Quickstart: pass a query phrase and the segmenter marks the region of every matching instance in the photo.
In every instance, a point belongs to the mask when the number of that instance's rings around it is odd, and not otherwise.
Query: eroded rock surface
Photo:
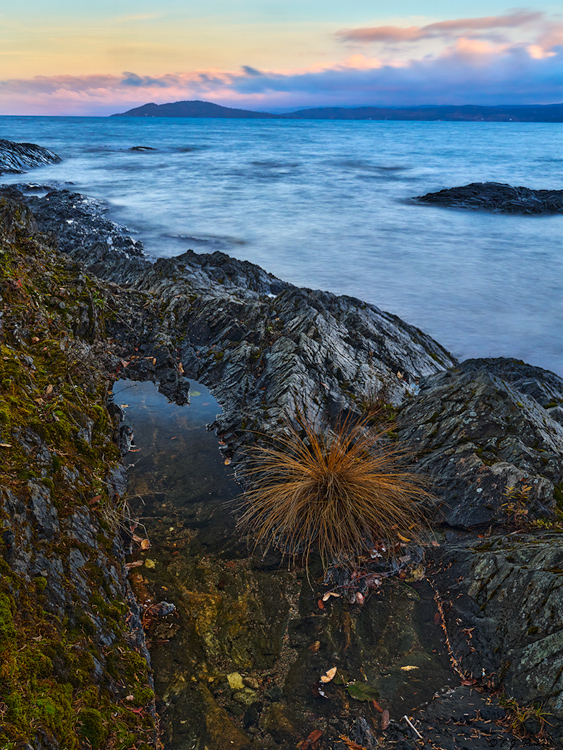
[[[516,360],[500,358],[467,360],[458,366],[420,381],[420,392],[402,409],[399,420],[401,437],[413,446],[420,456],[418,466],[432,476],[434,489],[439,498],[442,517],[450,526],[467,528],[506,523],[508,503],[521,504],[528,518],[553,517],[563,500],[563,427],[561,420],[563,397],[563,380],[554,374]]]
[[[414,198],[418,202],[432,204],[446,207],[507,213],[535,215],[563,213],[563,190],[536,190],[524,187],[514,187],[508,184],[489,182],[483,183],[472,183],[465,186],[446,189]]]
[[[454,655],[469,675],[495,686],[502,685],[509,696],[525,706],[541,705],[549,723],[549,733],[559,742],[563,742],[563,538],[560,531],[537,534],[524,533],[483,538],[461,539],[443,547],[434,567],[435,583],[444,602],[445,619]]]
[[[60,157],[52,151],[37,145],[28,143],[16,143],[8,140],[0,139],[0,174],[5,173],[22,173],[32,168],[52,163],[57,163],[61,161]]]

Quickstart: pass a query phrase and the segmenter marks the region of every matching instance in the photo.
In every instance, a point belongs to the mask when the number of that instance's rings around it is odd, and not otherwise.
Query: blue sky
[[[391,4],[377,0],[215,0],[206,2],[187,0],[95,0],[22,0],[0,10],[0,114],[107,114],[151,101],[161,102],[198,98],[235,106],[263,109],[332,105],[364,105],[539,103],[563,102],[563,10],[559,4],[532,2],[518,8],[495,1],[464,2],[396,0]]]

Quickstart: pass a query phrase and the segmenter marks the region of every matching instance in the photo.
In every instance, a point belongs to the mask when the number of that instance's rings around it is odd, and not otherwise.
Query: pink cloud
[[[515,11],[507,15],[449,20],[434,23],[423,26],[400,27],[394,26],[380,26],[340,31],[336,34],[342,41],[361,42],[413,42],[426,39],[439,38],[451,38],[461,33],[489,31],[511,28],[521,28],[542,21],[544,14],[540,12],[531,12]]]

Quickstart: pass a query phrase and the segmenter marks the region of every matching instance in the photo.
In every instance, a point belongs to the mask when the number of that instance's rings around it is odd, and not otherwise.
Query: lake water
[[[33,171],[23,179],[72,181],[75,189],[109,201],[111,217],[135,230],[153,256],[170,256],[191,248],[205,253],[219,249],[238,258],[251,260],[278,276],[296,284],[356,296],[396,314],[425,330],[461,359],[472,356],[514,356],[563,374],[563,216],[525,217],[448,210],[408,203],[408,198],[446,187],[489,180],[537,188],[563,188],[563,132],[561,124],[501,123],[275,121],[182,119],[0,117],[0,138],[43,144],[63,157],[63,163]],[[3,182],[20,182],[23,176],[3,176]],[[130,151],[133,146],[151,146],[155,151]]]

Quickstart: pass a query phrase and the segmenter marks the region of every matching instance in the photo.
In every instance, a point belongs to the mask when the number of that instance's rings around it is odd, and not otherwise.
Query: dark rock
[[[521,499],[523,509],[530,518],[553,517],[556,506],[558,487],[563,481],[563,427],[541,403],[548,405],[547,399],[563,399],[563,380],[552,373],[509,359],[469,360],[450,370],[421,380],[420,393],[403,408],[399,416],[400,436],[419,453],[418,467],[432,476],[434,490],[440,501],[442,518],[451,526],[467,528],[508,522],[507,505],[511,491]]]
[[[59,531],[59,523],[57,511],[52,502],[50,490],[46,487],[35,482],[30,481],[28,485],[30,492],[30,502],[31,510],[36,519],[38,530],[38,534],[40,538],[52,540]]]
[[[484,183],[472,183],[465,186],[446,189],[414,198],[417,202],[433,204],[446,207],[530,215],[563,213],[563,190],[535,190],[524,187],[514,187],[507,184],[491,182]]]
[[[60,157],[54,153],[38,145],[26,143],[17,143],[6,140],[0,139],[0,174],[5,173],[21,173],[26,171],[27,169],[61,161]]]
[[[440,549],[433,567],[434,583],[443,602],[447,628],[453,653],[466,672],[493,685],[503,684],[507,694],[523,705],[541,703],[545,711],[551,714],[549,731],[559,741],[563,741],[563,701],[563,546],[559,532],[542,532],[464,540]]]

